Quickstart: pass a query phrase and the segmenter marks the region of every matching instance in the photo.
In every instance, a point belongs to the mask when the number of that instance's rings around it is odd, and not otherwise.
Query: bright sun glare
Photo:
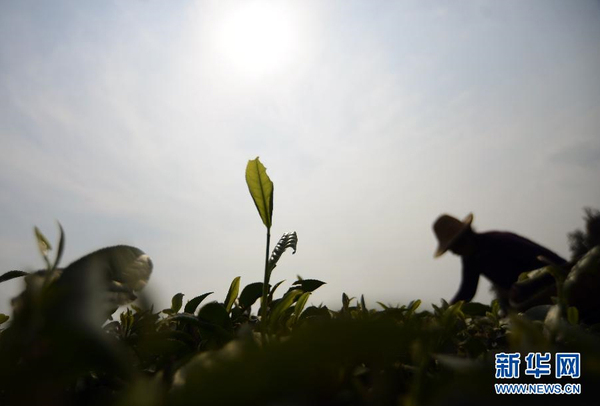
[[[224,18],[219,28],[218,39],[218,49],[225,59],[243,73],[252,74],[272,73],[283,68],[292,62],[298,50],[298,36],[299,24],[293,10],[281,2],[260,2],[254,1],[241,3]]]

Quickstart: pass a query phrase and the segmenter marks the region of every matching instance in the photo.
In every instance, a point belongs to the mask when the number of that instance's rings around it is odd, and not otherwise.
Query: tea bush
[[[580,296],[593,294],[600,270],[600,246],[589,251],[566,277],[554,271],[559,293],[554,305],[538,306],[523,313],[503,315],[498,304],[464,303],[432,305],[432,310],[422,310],[420,301],[394,306],[379,303],[377,308],[368,308],[363,297],[353,299],[342,293],[340,309],[308,305],[311,294],[325,283],[316,279],[298,279],[284,292],[281,281],[272,285],[270,280],[278,260],[287,249],[297,250],[297,233],[284,233],[273,251],[269,252],[274,188],[258,158],[249,162],[246,174],[249,189],[268,234],[263,280],[242,285],[240,276],[233,280],[225,298],[214,298],[209,291],[187,300],[182,293],[174,294],[170,308],[157,310],[141,292],[150,277],[152,262],[140,249],[125,246],[109,247],[90,254],[64,268],[58,268],[64,242],[62,227],[56,257],[49,260],[50,244],[37,228],[36,235],[47,269],[32,274],[14,270],[1,276],[0,281],[24,276],[27,289],[13,301],[13,316],[0,315],[0,354],[0,405],[144,405],[149,406],[208,405],[408,405],[597,404],[600,378],[600,328],[589,315],[581,320],[576,303],[585,303]],[[581,378],[559,381],[581,383],[582,395],[495,395],[495,355],[499,353],[570,352],[581,353]],[[523,377],[513,382],[558,382],[553,376],[539,379]],[[585,292],[576,287],[584,280]],[[114,308],[126,305],[119,314]]]

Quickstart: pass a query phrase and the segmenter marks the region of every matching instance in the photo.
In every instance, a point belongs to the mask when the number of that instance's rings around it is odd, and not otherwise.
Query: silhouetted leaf
[[[269,301],[271,301],[273,297],[274,293],[277,289],[285,280],[282,280],[274,285],[271,289],[269,293]]]
[[[266,169],[257,156],[257,158],[248,162],[246,170],[246,181],[251,195],[263,222],[267,229],[271,229],[272,221],[273,201],[274,187],[272,182],[266,172]]]
[[[292,289],[300,288],[303,292],[312,292],[319,288],[321,286],[325,284],[325,282],[313,279],[302,279],[304,280],[299,280],[295,282],[294,283]]]
[[[342,311],[347,312],[349,309],[350,303],[352,299],[350,299],[346,293],[342,293]]]
[[[0,276],[0,283],[16,278],[28,275],[28,273],[23,271],[16,270],[12,270],[7,272]]]
[[[262,282],[257,282],[247,285],[243,290],[239,297],[239,304],[241,308],[246,309],[250,307],[261,297],[263,284]]]
[[[58,249],[56,255],[55,260],[52,266],[52,269],[56,269],[62,257],[64,249],[65,240],[64,231],[62,226],[59,221],[58,223],[59,231],[59,242]]]
[[[199,319],[215,325],[222,326],[227,326],[229,323],[229,317],[228,313],[225,308],[221,303],[216,302],[212,302],[207,304],[201,308],[198,314]]]
[[[194,314],[197,308],[204,299],[208,296],[214,292],[209,292],[202,295],[196,297],[191,300],[185,305],[184,312],[192,314]]]
[[[364,297],[364,295],[361,295],[361,307],[364,314],[368,314],[368,309],[367,309]]]
[[[182,302],[184,295],[183,293],[178,293],[172,297],[171,311],[175,314],[180,310],[182,306]]]
[[[298,240],[296,232],[292,232],[288,233],[284,233],[273,250],[268,263],[268,272],[271,272],[275,267],[280,258],[283,253],[288,248],[292,248],[293,250],[292,254],[295,254],[297,248],[297,244]]]
[[[238,276],[233,280],[228,291],[225,301],[225,308],[228,313],[230,312],[233,305],[238,295],[239,291],[240,281],[240,277]]]

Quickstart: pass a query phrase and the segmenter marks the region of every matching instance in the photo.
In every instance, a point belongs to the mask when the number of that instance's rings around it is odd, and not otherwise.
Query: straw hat
[[[462,222],[459,220],[447,214],[442,215],[434,222],[433,229],[438,240],[439,244],[434,256],[436,258],[445,253],[451,246],[465,231],[469,229],[473,219],[473,215],[471,212]]]

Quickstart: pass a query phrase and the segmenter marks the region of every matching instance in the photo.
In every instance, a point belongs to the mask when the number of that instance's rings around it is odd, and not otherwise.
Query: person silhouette
[[[510,308],[509,301],[509,291],[521,273],[541,268],[549,264],[540,259],[559,265],[565,264],[567,261],[552,251],[526,238],[510,232],[500,231],[493,231],[478,233],[473,230],[471,226],[474,218],[472,212],[462,221],[447,214],[440,215],[433,225],[433,230],[439,244],[434,254],[435,258],[440,257],[448,250],[461,257],[462,265],[462,277],[459,289],[450,303],[461,301],[471,301],[476,293],[480,275],[482,275],[490,281],[502,308],[506,310]]]

